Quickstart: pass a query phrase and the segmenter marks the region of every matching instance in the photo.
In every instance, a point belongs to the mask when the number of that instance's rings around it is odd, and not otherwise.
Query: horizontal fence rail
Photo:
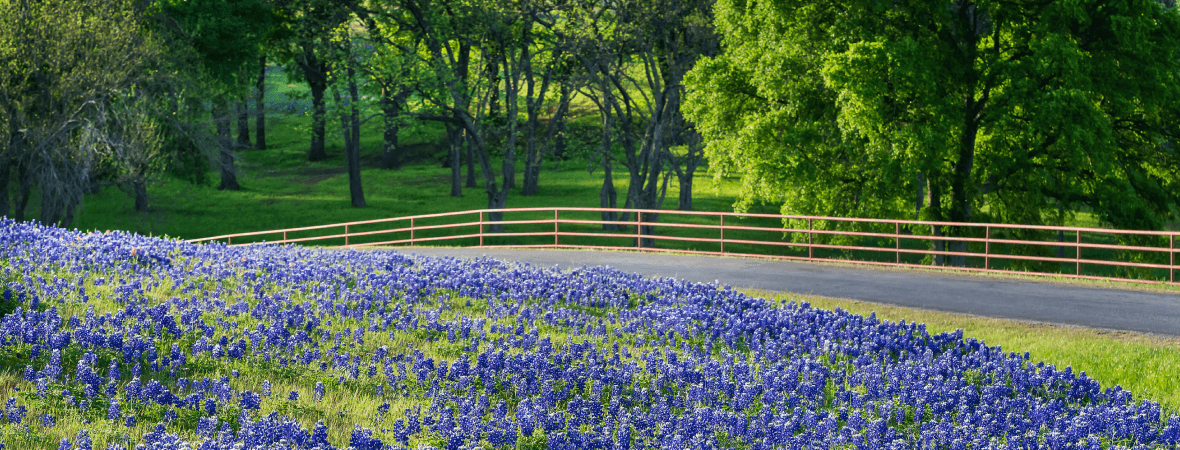
[[[1175,284],[1175,238],[1180,232],[985,223],[970,223],[696,211],[550,207],[544,208],[487,209],[431,214],[224,235],[188,240],[193,243],[223,241],[229,245],[312,243],[349,247],[435,245],[456,244],[463,247],[600,249],[759,257],[807,261],[825,261],[916,268],[932,268],[979,272],[1006,273],[1148,283]],[[1168,247],[1159,247],[1083,242],[1082,233],[1110,236],[1125,235],[1166,237]],[[1084,249],[1101,251],[1167,253],[1167,264],[1081,257]],[[1130,277],[1082,275],[1082,266],[1167,271],[1166,280],[1148,280]],[[983,267],[943,266],[902,262],[909,255],[982,258]],[[1073,273],[996,269],[995,260],[1057,263],[1072,267]],[[996,245],[1057,247],[1058,257],[996,253]],[[1009,230],[1034,230],[1058,233],[1056,241],[996,238],[992,234]],[[873,238],[894,241],[891,247],[823,243],[814,241],[837,237]],[[815,226],[817,222],[841,224],[867,224],[892,229],[892,233],[827,229]],[[894,253],[893,262],[848,259],[849,252]],[[806,249],[806,256],[734,250],[735,245],[766,249]],[[571,238],[630,239],[625,245],[577,244],[568,242]],[[914,235],[914,228],[935,226],[957,230],[956,235]],[[770,227],[737,224],[744,219],[778,219],[782,225]],[[734,237],[736,232],[779,233],[779,240]],[[670,243],[713,245],[717,251],[661,246]],[[657,234],[657,229],[705,232],[712,236],[686,236],[667,233]],[[945,250],[954,242],[980,247],[983,251],[961,251]],[[600,213],[603,217],[593,220],[567,218],[574,213]],[[523,214],[544,215],[542,219],[506,220],[503,216]],[[541,243],[503,242],[510,238],[539,238],[553,241]],[[842,251],[844,257],[816,256],[816,251]],[[544,227],[543,231],[509,231],[514,226]],[[903,241],[922,241],[923,248],[904,248]],[[717,224],[689,222],[693,220],[715,220]],[[1073,250],[1073,257],[1062,256],[1066,248]],[[1064,240],[1066,233],[1075,239],[1071,242]],[[587,225],[603,227],[587,231]],[[438,220],[457,222],[429,223]]]

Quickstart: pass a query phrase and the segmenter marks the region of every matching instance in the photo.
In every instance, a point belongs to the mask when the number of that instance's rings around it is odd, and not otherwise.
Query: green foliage
[[[722,0],[717,3],[717,23],[724,36],[722,55],[701,61],[686,80],[689,90],[686,112],[708,140],[706,152],[718,175],[741,175],[745,206],[756,199],[780,202],[785,213],[887,218],[921,218],[934,220],[1063,223],[1056,206],[1092,208],[1102,224],[1134,229],[1159,229],[1180,197],[1174,174],[1180,167],[1178,115],[1180,106],[1180,11],[1149,0],[1122,2],[1081,1],[1010,4],[988,1],[892,3],[852,0],[829,3]]]
[[[271,28],[277,21],[274,11],[260,0],[165,0],[160,3],[161,12],[174,24],[173,30],[183,42],[189,44],[198,57],[198,63],[215,93],[236,96],[257,72],[257,63],[264,39],[270,36]]]
[[[121,158],[121,151],[131,140],[119,126],[118,112],[120,100],[135,96],[138,89],[167,76],[157,63],[162,53],[162,44],[145,24],[143,12],[137,5],[113,0],[0,2],[0,137],[0,187],[7,189],[10,178],[19,179],[22,186],[16,214],[21,217],[32,185],[41,190],[41,218],[43,222],[69,224],[74,210],[91,183],[91,173],[101,171],[104,160]],[[9,215],[6,191],[2,196],[3,214]]]

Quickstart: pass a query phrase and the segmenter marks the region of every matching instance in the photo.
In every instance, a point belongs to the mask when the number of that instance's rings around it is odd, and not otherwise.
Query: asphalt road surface
[[[1096,287],[1083,287],[1051,283],[903,271],[849,268],[826,265],[773,260],[619,252],[567,250],[529,250],[414,247],[399,250],[406,253],[464,258],[487,256],[502,260],[527,262],[537,266],[569,268],[607,266],[645,276],[660,276],[705,283],[717,281],[734,287],[814,295],[990,317],[1176,336],[1180,336],[1180,295]]]

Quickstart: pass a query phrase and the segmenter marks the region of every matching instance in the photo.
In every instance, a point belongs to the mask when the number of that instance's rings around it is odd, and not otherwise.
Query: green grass
[[[1120,385],[1134,393],[1136,399],[1148,399],[1156,401],[1171,411],[1180,411],[1180,379],[1174,375],[1180,372],[1180,339],[1173,337],[1000,319],[924,310],[836,298],[758,291],[745,291],[750,295],[774,299],[780,303],[805,301],[821,309],[840,309],[867,316],[873,312],[880,319],[924,323],[931,334],[963,330],[965,338],[976,338],[991,346],[999,346],[1006,351],[1030,353],[1032,361],[1043,361],[1061,368],[1072,367],[1075,373],[1084,372],[1106,388]]]
[[[268,95],[268,150],[239,150],[238,177],[244,189],[232,192],[215,190],[217,173],[210,171],[208,185],[195,185],[164,174],[149,186],[150,212],[134,212],[132,197],[112,187],[86,198],[73,225],[81,229],[118,229],[190,239],[217,235],[486,208],[482,174],[477,175],[479,187],[464,189],[462,198],[450,197],[449,170],[440,166],[446,150],[445,133],[437,122],[418,123],[403,127],[399,137],[406,165],[394,171],[377,168],[383,143],[380,117],[367,121],[362,129],[362,177],[368,208],[351,208],[339,121],[329,115],[327,132],[329,160],[313,163],[306,161],[306,148],[310,131],[309,102],[304,84],[288,83],[281,71],[270,71]],[[598,207],[603,170],[587,171],[587,157],[597,145],[596,115],[584,99],[576,99],[570,123],[568,160],[544,162],[539,195],[523,198],[517,189],[509,194],[508,207]],[[706,167],[698,169],[694,189],[694,206],[697,211],[731,211],[741,189],[736,179],[713,180]],[[885,251],[815,249],[815,257],[895,262],[893,238],[847,238],[839,242],[817,234],[812,241],[881,248]],[[1081,274],[1162,280],[1170,278],[1167,271],[1082,265]],[[1036,263],[992,258],[990,268],[1075,274],[1075,263]],[[1083,258],[1167,262],[1166,254],[1150,252],[1117,252],[1105,249],[1084,249]],[[727,239],[806,242],[806,234],[730,230]],[[808,256],[804,247],[774,247],[727,243],[726,252]],[[633,238],[564,238],[562,244],[586,245],[635,246]],[[716,230],[656,227],[658,235],[700,238],[718,238]],[[1056,256],[1056,247],[1021,248],[994,244],[991,254],[1027,254],[1031,251],[1043,256]],[[656,240],[658,247],[702,251],[720,251],[718,244]],[[624,205],[628,180],[624,167],[615,166],[615,181],[620,206]],[[487,240],[488,245],[547,244],[551,237]],[[726,224],[782,228],[780,220],[744,218]],[[1113,235],[1084,233],[1084,242],[1109,244],[1118,243]],[[931,247],[927,239],[901,239],[901,248],[919,250]],[[680,186],[672,179],[663,208],[674,209]],[[509,226],[509,232],[552,231],[550,224]],[[477,231],[473,228],[424,232],[417,237],[463,234]],[[903,263],[930,265],[930,255],[900,255]],[[1097,226],[1094,216],[1082,210],[1071,225]],[[717,225],[718,218],[679,216],[684,223]],[[552,218],[544,213],[507,215],[507,220]],[[757,205],[748,212],[779,214],[778,205]],[[473,216],[421,222],[417,225],[467,222]],[[409,238],[409,233],[368,237],[369,242]],[[562,231],[598,232],[602,227],[568,225]],[[569,213],[564,219],[599,219],[596,213]],[[290,235],[296,237],[335,234],[343,230],[329,230]],[[984,257],[967,257],[969,267],[984,267]],[[1033,239],[1055,242],[1056,234],[1046,233]],[[448,241],[449,245],[476,245],[476,240]],[[523,162],[518,160],[517,185],[522,185]],[[983,254],[983,244],[972,243],[968,251]],[[1066,259],[1078,256],[1073,248],[1063,247]],[[1169,244],[1163,237],[1150,245],[1165,247]],[[314,242],[321,245],[343,244],[342,240]],[[893,226],[884,226],[878,232],[893,233]],[[377,226],[350,229],[354,231],[377,230]],[[282,237],[274,235],[257,238],[274,241]],[[617,233],[634,234],[633,226]],[[930,235],[929,227],[916,233]],[[1006,237],[997,230],[992,237]],[[350,243],[366,242],[365,237]]]
[[[376,167],[383,145],[380,117],[369,121],[362,127],[362,177],[368,208],[352,208],[338,121],[328,118],[328,160],[313,163],[305,160],[311,118],[300,113],[285,113],[287,103],[305,109],[307,100],[287,100],[287,92],[300,93],[298,85],[287,85],[279,74],[271,73],[269,100],[274,110],[268,114],[268,150],[239,150],[238,177],[243,189],[235,192],[215,189],[217,173],[209,171],[210,184],[201,187],[164,174],[149,187],[150,212],[135,212],[132,196],[113,187],[88,197],[77,213],[74,226],[80,229],[123,229],[148,234],[186,238],[391,217],[485,208],[488,204],[481,173],[477,173],[479,188],[465,188],[461,198],[450,197],[449,170],[441,167],[439,155],[446,151],[443,127],[433,123],[403,127],[399,137],[411,163],[393,171]],[[588,172],[586,162],[579,157],[587,151],[585,140],[574,136],[568,161],[545,161],[538,196],[521,197],[518,190],[509,194],[509,208],[549,206],[597,207],[603,171]],[[728,211],[738,194],[736,182],[715,183],[704,168],[696,174],[695,200],[698,210]],[[614,177],[620,205],[624,204],[628,179],[620,166]],[[665,206],[675,209],[678,186],[674,180],[669,187]],[[761,206],[756,212],[778,213],[777,206]],[[518,161],[517,186],[522,184],[523,162]]]

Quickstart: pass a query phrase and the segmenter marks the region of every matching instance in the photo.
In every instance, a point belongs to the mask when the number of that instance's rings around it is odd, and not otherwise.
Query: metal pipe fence
[[[1167,283],[1175,286],[1175,238],[1180,232],[985,223],[934,222],[925,221],[696,211],[553,207],[546,208],[487,209],[431,214],[222,235],[188,240],[192,243],[222,241],[229,245],[248,245],[261,243],[253,240],[270,237],[282,238],[263,242],[275,244],[308,243],[343,240],[345,247],[396,246],[473,241],[478,240],[478,244],[464,246],[487,248],[556,248],[624,250],[755,257],[808,261],[822,261],[918,268],[932,268],[979,272],[1006,273],[1149,283],[1161,282],[1134,278],[1082,275],[1082,265],[1167,270]],[[1082,249],[1167,253],[1168,264],[1083,258]],[[1083,243],[1082,233],[1104,235],[1167,236],[1168,247]],[[983,267],[939,266],[901,262],[905,255],[959,256],[983,259]],[[995,269],[996,260],[1073,263],[1074,273]],[[992,235],[1008,230],[1058,231],[1075,234],[1073,242],[998,238]],[[1074,249],[1074,258],[996,253],[996,246],[1044,246]],[[835,250],[846,252],[894,253],[893,262],[872,261],[816,256],[816,250]],[[817,241],[840,236],[892,240],[894,245],[887,247],[822,243]],[[892,228],[893,233],[816,228],[816,222],[831,224],[863,224],[884,229]],[[625,221],[570,219],[570,214],[603,212],[635,216]],[[571,238],[599,238],[630,239],[631,245],[571,244]],[[734,250],[736,245],[765,249],[807,249],[806,256],[800,256]],[[542,219],[488,221],[485,215],[489,213],[516,214],[533,213]],[[672,242],[716,245],[719,251],[662,247],[657,243]],[[716,232],[716,237],[685,236],[655,232],[657,228],[668,230],[703,230]],[[735,232],[770,232],[783,234],[780,240],[735,238]],[[553,230],[516,232],[488,230],[493,226],[546,226],[550,224]],[[937,227],[955,229],[957,236],[913,234],[915,227]],[[784,225],[775,227],[740,225],[742,219],[777,219]],[[942,250],[903,247],[903,241],[943,242]],[[945,251],[946,243],[982,244],[982,251]],[[503,243],[506,238],[551,238],[553,243]],[[400,238],[359,242],[355,238],[400,235]],[[620,228],[617,232],[584,229],[590,225]],[[806,222],[807,228],[789,228],[790,221]],[[702,219],[716,219],[717,224],[688,222]],[[437,219],[458,221],[445,223],[421,225]],[[310,232],[328,234],[294,237],[290,235]],[[423,231],[455,233],[428,236]],[[379,229],[361,231],[355,230],[375,226]],[[486,244],[489,239],[498,240],[497,244]],[[635,226],[634,234],[624,230]],[[783,240],[797,234],[799,239]]]

